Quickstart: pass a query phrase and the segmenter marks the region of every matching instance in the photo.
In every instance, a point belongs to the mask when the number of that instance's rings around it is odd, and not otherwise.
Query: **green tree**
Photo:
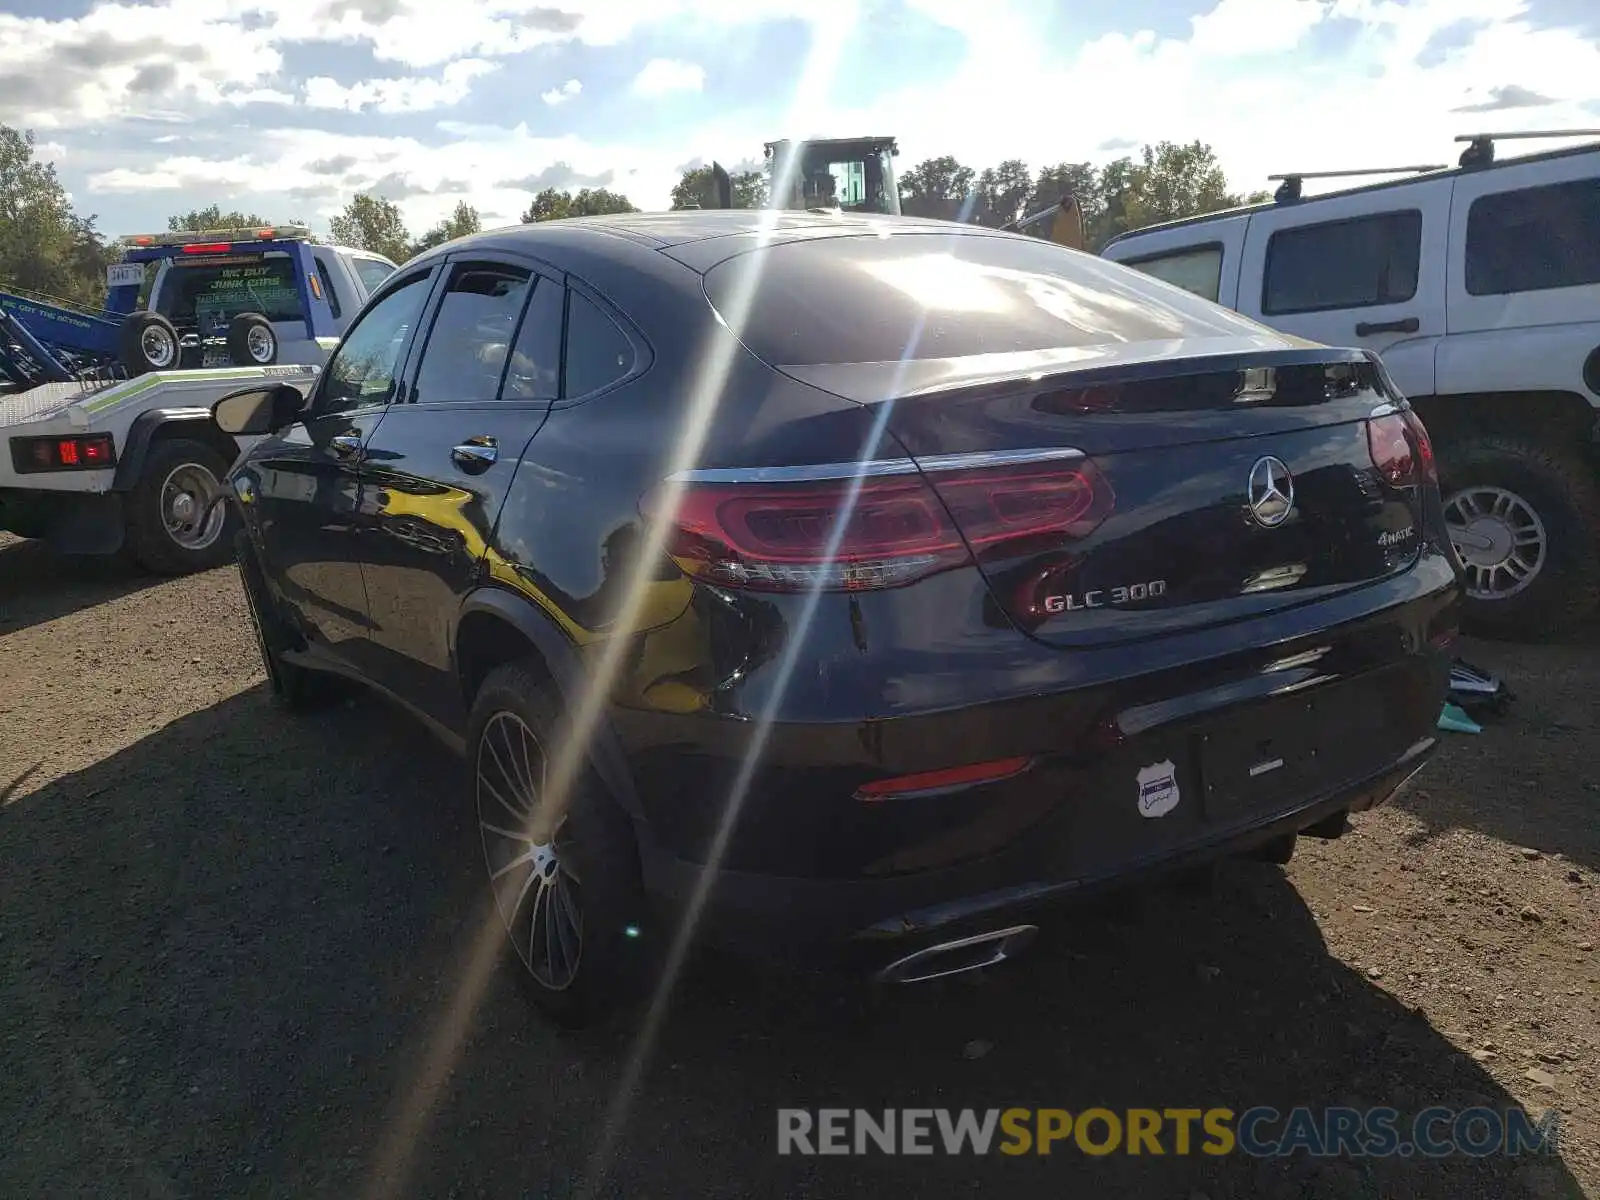
[[[948,155],[923,161],[899,177],[902,211],[907,215],[952,220],[960,219],[974,188],[977,173]]]
[[[605,188],[583,188],[575,194],[553,188],[546,188],[534,196],[529,208],[521,217],[522,224],[571,217],[636,212],[640,211],[626,196]]]
[[[693,207],[714,208],[718,204],[712,168],[708,165],[687,169],[671,191],[672,209],[681,209]],[[769,194],[769,182],[767,172],[761,168],[738,172],[730,172],[730,182],[732,186],[732,207],[742,209],[752,209],[765,207]]]
[[[396,263],[403,263],[411,255],[411,240],[398,206],[393,202],[369,193],[357,193],[342,212],[332,219],[329,226],[333,243],[378,253]]]
[[[1101,211],[1088,240],[1096,248],[1114,234],[1160,222],[1198,215],[1266,199],[1266,193],[1257,192],[1242,196],[1230,190],[1226,176],[1210,146],[1197,140],[1183,145],[1169,141],[1143,146],[1139,160],[1124,157],[1106,165],[1100,172]]]
[[[1035,189],[1033,174],[1027,164],[1020,160],[1006,160],[995,167],[985,169],[978,175],[975,187],[975,199],[971,219],[982,226],[998,227],[1009,223],[1024,215],[1024,208]]]
[[[195,232],[217,229],[228,229],[270,226],[272,222],[254,213],[244,213],[233,209],[224,213],[216,203],[205,208],[192,210],[185,214],[170,216],[167,230],[174,232],[190,231]]]
[[[466,202],[460,201],[451,215],[443,220],[419,239],[411,253],[418,254],[454,239],[471,235],[481,231],[481,223],[478,211]]]
[[[110,253],[95,228],[95,217],[76,216],[52,164],[36,160],[34,134],[0,124],[0,282],[93,305],[104,299],[105,267]]]

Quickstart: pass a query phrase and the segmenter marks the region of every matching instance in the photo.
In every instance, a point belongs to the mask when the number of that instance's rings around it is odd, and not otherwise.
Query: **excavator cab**
[[[769,203],[772,207],[786,210],[861,212],[901,215],[900,200],[892,159],[899,153],[896,139],[889,136],[797,141],[785,139],[765,144],[765,154],[771,165],[774,193]]]

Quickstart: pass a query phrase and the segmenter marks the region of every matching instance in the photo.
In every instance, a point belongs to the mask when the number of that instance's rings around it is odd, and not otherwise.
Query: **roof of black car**
[[[865,213],[820,213],[743,209],[687,210],[650,213],[616,214],[570,218],[555,222],[542,222],[486,232],[504,237],[520,235],[537,240],[542,232],[560,228],[581,228],[618,235],[646,244],[662,247],[770,230],[780,235],[801,233],[813,236],[835,231],[842,234],[911,232],[950,228],[952,223],[930,219]],[[965,229],[974,233],[997,232],[969,225]]]

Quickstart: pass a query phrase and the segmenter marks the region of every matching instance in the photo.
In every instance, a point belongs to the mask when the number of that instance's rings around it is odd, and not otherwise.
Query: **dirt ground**
[[[1070,1195],[1161,1197],[1600,1197],[1600,735],[1600,634],[1555,647],[1470,646],[1468,655],[1504,673],[1519,695],[1512,712],[1477,737],[1457,736],[1398,806],[1361,817],[1339,843],[1304,842],[1289,868],[1230,866],[1213,894],[1152,893],[1069,915],[1031,955],[984,978],[889,992],[707,959],[688,971],[609,1156],[600,1194],[617,1196]],[[456,764],[404,718],[367,699],[295,719],[269,705],[233,568],[165,582],[94,564],[53,564],[32,544],[0,541],[0,1196],[349,1197],[370,1194],[440,1017],[450,1012],[483,912]],[[775,1107],[1090,1106],[1390,1105],[1410,1113],[1432,1104],[1561,1110],[1561,1157],[1254,1161],[1234,1156],[779,1159]],[[633,1046],[626,1028],[557,1036],[532,1015],[505,974],[493,975],[394,1196],[550,1197],[580,1194]]]

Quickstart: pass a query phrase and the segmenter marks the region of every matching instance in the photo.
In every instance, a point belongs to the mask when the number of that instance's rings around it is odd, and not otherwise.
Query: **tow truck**
[[[17,290],[0,291],[0,530],[45,541],[58,553],[95,555],[125,553],[147,570],[176,575],[220,565],[232,554],[219,482],[245,446],[216,428],[209,406],[227,392],[268,378],[307,390],[368,296],[396,265],[367,251],[316,244],[301,225],[134,235],[124,239],[121,261],[108,267],[106,305],[100,311]]]

